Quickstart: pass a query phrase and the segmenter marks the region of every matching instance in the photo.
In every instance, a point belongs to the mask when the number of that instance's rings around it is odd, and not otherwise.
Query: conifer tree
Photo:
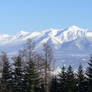
[[[58,79],[59,83],[59,90],[62,90],[62,92],[66,92],[66,73],[64,65],[61,70],[61,73],[60,71],[58,78],[59,76],[59,81]]]
[[[34,62],[31,60],[30,60],[26,69],[25,78],[26,76],[26,86],[27,92],[40,92],[41,88],[41,79],[39,75],[39,72],[36,70]]]
[[[58,82],[56,76],[53,78],[52,78],[50,90],[50,92],[59,92],[58,86],[59,88]]]
[[[2,92],[9,92],[9,91],[13,89],[11,89],[12,83],[11,85],[12,81],[11,83],[12,76],[11,73],[12,73],[9,61],[8,57],[6,53],[3,53],[1,57],[2,61],[3,61],[3,65],[2,76],[1,82],[2,88],[1,87]],[[7,90],[8,88],[8,91]]]
[[[78,88],[78,92],[85,92],[85,84],[84,86],[85,82],[85,78],[82,65],[80,64],[78,69],[77,76]]]
[[[67,72],[67,77],[66,75],[67,79],[66,81],[68,82],[66,84],[67,88],[66,86],[67,92],[75,92],[76,82],[75,81],[75,77],[71,66],[69,65]]]
[[[22,60],[20,56],[18,56],[14,58],[14,67],[13,78],[14,88],[14,92],[23,92],[24,91],[23,88],[23,75],[22,64]]]
[[[92,57],[91,55],[90,62],[88,63],[89,67],[87,68],[87,72],[86,75],[87,73],[88,83],[88,92],[92,92]]]

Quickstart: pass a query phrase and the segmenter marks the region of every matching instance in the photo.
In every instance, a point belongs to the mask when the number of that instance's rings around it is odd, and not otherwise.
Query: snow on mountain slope
[[[87,39],[91,41],[92,43],[92,32],[87,32]]]
[[[32,40],[36,43],[37,49],[41,49],[42,44],[48,42],[50,44],[54,51],[55,58],[57,62],[57,64],[61,65],[63,64],[67,65],[72,64],[75,68],[79,65],[77,64],[84,63],[82,64],[86,66],[84,67],[86,67],[89,55],[90,53],[91,55],[92,49],[91,51],[92,46],[92,42],[91,37],[92,39],[92,33],[87,30],[88,29],[83,29],[76,26],[72,26],[66,29],[53,29],[53,28],[45,30],[41,32],[35,32],[31,33],[22,31],[14,35],[2,35],[1,33],[0,38],[0,51],[4,51],[10,54],[11,53],[15,54],[17,50],[18,50],[23,47],[27,39],[34,39]]]
[[[87,32],[87,37],[92,37],[92,32]]]
[[[87,30],[85,29],[81,29],[75,26],[73,26],[65,30],[61,29],[48,29],[41,32],[35,32],[31,33],[22,31],[14,35],[0,35],[0,40],[2,45],[4,39],[5,42],[3,43],[7,42],[5,43],[7,44],[11,42],[11,44],[14,40],[16,42],[20,41],[24,41],[30,38],[35,40],[36,41],[41,42],[39,43],[44,43],[45,39],[49,38],[48,39],[47,41],[50,40],[53,42],[51,43],[58,44],[56,43],[60,44],[64,44],[62,43],[67,42],[74,40],[85,37],[85,36],[87,32]]]

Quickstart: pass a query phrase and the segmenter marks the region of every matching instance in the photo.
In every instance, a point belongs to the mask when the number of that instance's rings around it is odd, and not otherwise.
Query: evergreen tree
[[[67,77],[66,81],[66,85],[67,87],[66,86],[67,92],[75,92],[76,82],[75,81],[75,77],[71,66],[69,65],[67,72],[67,76],[65,77]]]
[[[20,56],[18,56],[14,58],[14,67],[13,78],[14,88],[14,92],[24,92],[23,87],[23,75],[22,64],[22,60]]]
[[[59,92],[58,85],[59,87],[58,82],[56,76],[53,78],[52,78],[50,90],[50,92]]]
[[[12,77],[11,72],[12,74],[11,69],[8,57],[7,57],[6,53],[3,53],[1,57],[3,62],[3,66],[2,75],[1,83],[2,89],[1,87],[2,92],[9,92],[9,91],[13,89],[11,89],[12,83],[11,85],[12,82],[11,81]],[[8,88],[8,91],[7,90]]]
[[[87,72],[86,75],[87,73],[88,83],[88,92],[92,92],[92,57],[91,55],[90,62],[88,63],[89,67],[87,68]]]
[[[86,87],[84,86],[87,86],[83,84],[85,84],[85,78],[82,65],[80,64],[79,68],[78,69],[77,76],[78,88],[78,92],[85,92],[86,91]]]
[[[26,84],[27,92],[40,92],[41,88],[41,79],[39,75],[39,73],[35,67],[35,65],[33,61],[31,60],[30,60],[26,69],[26,74],[25,72],[26,76],[25,74],[26,82]]]
[[[66,73],[64,65],[61,70],[61,73],[60,71],[58,78],[59,76],[59,81],[58,79],[59,83],[59,90],[61,91],[62,89],[62,92],[66,92]]]

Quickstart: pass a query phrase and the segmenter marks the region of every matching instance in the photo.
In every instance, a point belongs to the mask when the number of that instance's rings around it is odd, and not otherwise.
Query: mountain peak
[[[67,29],[71,30],[80,30],[80,28],[76,26],[72,26]]]
[[[22,30],[17,34],[25,35],[29,33]]]

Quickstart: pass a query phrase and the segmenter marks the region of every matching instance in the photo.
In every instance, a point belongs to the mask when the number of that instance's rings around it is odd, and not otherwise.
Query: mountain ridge
[[[87,64],[88,58],[92,51],[91,49],[92,47],[92,43],[91,36],[92,38],[91,32],[88,32],[88,29],[78,28],[80,27],[75,26],[71,26],[71,27],[64,29],[60,28],[62,29],[54,29],[52,28],[44,30],[40,32],[31,32],[33,33],[21,31],[14,35],[0,34],[0,51],[4,51],[8,53],[9,55],[11,52],[11,55],[16,53],[19,49],[23,48],[23,46],[25,43],[27,39],[31,39],[35,42],[37,47],[36,46],[37,51],[39,49],[41,49],[43,43],[47,43],[48,42],[51,46],[54,51],[54,55],[56,55],[55,58],[57,62],[57,64],[61,64],[59,63],[66,65],[64,64],[69,65],[69,64],[76,65],[73,67],[77,67],[78,64],[83,63],[83,65],[87,66]],[[87,56],[86,58],[83,56]],[[74,59],[75,61],[75,62],[73,61]],[[67,55],[67,60],[66,58]]]

